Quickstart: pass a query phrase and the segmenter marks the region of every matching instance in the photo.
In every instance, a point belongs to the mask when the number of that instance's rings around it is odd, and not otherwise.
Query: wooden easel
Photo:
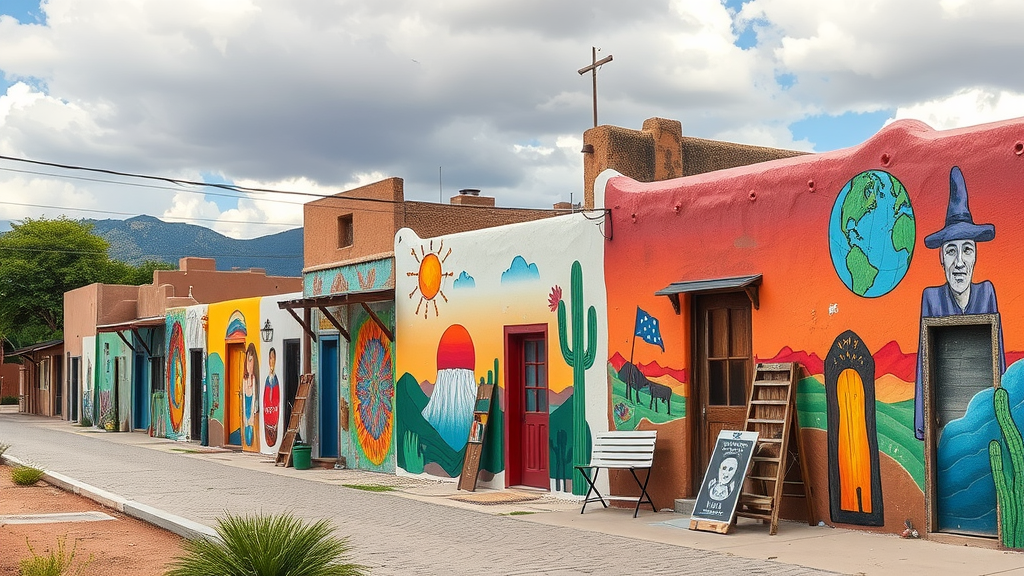
[[[813,505],[806,482],[809,476],[803,455],[805,454],[797,420],[795,401],[795,381],[798,375],[799,363],[760,363],[756,365],[748,403],[745,430],[758,432],[759,436],[755,447],[747,491],[741,494],[735,516],[758,519],[770,524],[769,535],[777,534],[779,516],[783,498],[796,497],[805,499],[808,524],[815,525]],[[799,492],[786,492],[787,487],[799,487]]]
[[[469,433],[463,467],[458,486],[459,490],[475,491],[482,453],[483,445],[493,392],[494,384],[481,384],[478,388],[478,392],[473,419]]]
[[[314,380],[314,374],[304,374],[300,378],[298,387],[286,433],[283,437],[275,461],[275,466],[289,467],[292,462],[292,450],[298,430],[299,423],[304,413],[307,399]]]

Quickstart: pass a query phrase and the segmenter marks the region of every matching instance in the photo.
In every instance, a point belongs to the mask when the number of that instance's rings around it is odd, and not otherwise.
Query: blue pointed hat
[[[940,248],[946,242],[956,240],[972,240],[976,242],[983,242],[993,240],[995,235],[995,229],[993,224],[975,224],[969,209],[967,189],[960,167],[955,166],[951,169],[950,178],[950,193],[945,224],[942,229],[925,237],[924,242],[926,247],[930,249]]]

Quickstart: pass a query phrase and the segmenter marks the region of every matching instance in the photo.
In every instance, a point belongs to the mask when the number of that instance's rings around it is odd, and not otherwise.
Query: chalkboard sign
[[[758,432],[748,431],[731,431],[725,430],[720,432],[709,465],[697,496],[690,524],[691,530],[704,530],[725,533],[731,524],[758,436]]]

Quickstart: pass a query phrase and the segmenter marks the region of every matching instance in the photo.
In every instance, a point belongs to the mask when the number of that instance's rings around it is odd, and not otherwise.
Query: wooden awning
[[[759,301],[758,288],[762,282],[762,274],[755,275],[676,282],[656,292],[655,295],[662,296],[668,296],[676,314],[680,314],[679,294],[709,294],[729,292],[743,290],[750,299],[754,309],[759,309]]]
[[[351,341],[350,335],[340,322],[327,308],[345,305],[361,305],[389,340],[394,341],[393,330],[385,324],[368,305],[374,302],[394,302],[396,290],[392,289],[358,292],[312,297],[282,301],[278,303],[280,308],[288,311],[310,337],[315,339],[316,335],[312,329],[294,310],[299,309],[318,309],[347,340]]]
[[[165,316],[157,316],[139,319],[135,319],[118,323],[99,325],[96,328],[97,333],[116,333],[121,340],[134,352],[138,352],[129,340],[123,334],[124,331],[130,331],[135,335],[137,340],[143,347],[148,355],[152,357],[152,352],[139,333],[138,330],[142,328],[151,328],[164,326],[166,322]]]

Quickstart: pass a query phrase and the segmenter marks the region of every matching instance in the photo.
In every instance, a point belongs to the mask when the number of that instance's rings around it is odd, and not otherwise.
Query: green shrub
[[[66,536],[58,537],[56,550],[47,550],[46,555],[38,555],[26,539],[27,544],[32,557],[19,561],[20,576],[81,576],[88,565],[94,559],[91,555],[87,561],[72,568],[76,556],[77,546],[77,540],[69,553],[66,548]]]
[[[0,399],[0,405],[15,405],[19,404],[19,400],[17,396],[2,396]]]
[[[185,542],[186,555],[177,558],[166,576],[267,576],[290,575],[317,576],[361,576],[367,573],[365,567],[349,562],[350,546],[347,539],[335,536],[334,530],[326,520],[307,523],[289,514],[275,515],[236,516],[228,514],[225,518],[217,520],[216,531],[221,541],[201,539]]]
[[[83,414],[81,417],[79,422],[79,426],[84,427],[91,427],[93,424],[90,417],[86,415]]]
[[[40,480],[44,474],[43,470],[30,466],[19,466],[11,470],[11,478],[14,483],[23,486],[29,486],[34,484]]]

